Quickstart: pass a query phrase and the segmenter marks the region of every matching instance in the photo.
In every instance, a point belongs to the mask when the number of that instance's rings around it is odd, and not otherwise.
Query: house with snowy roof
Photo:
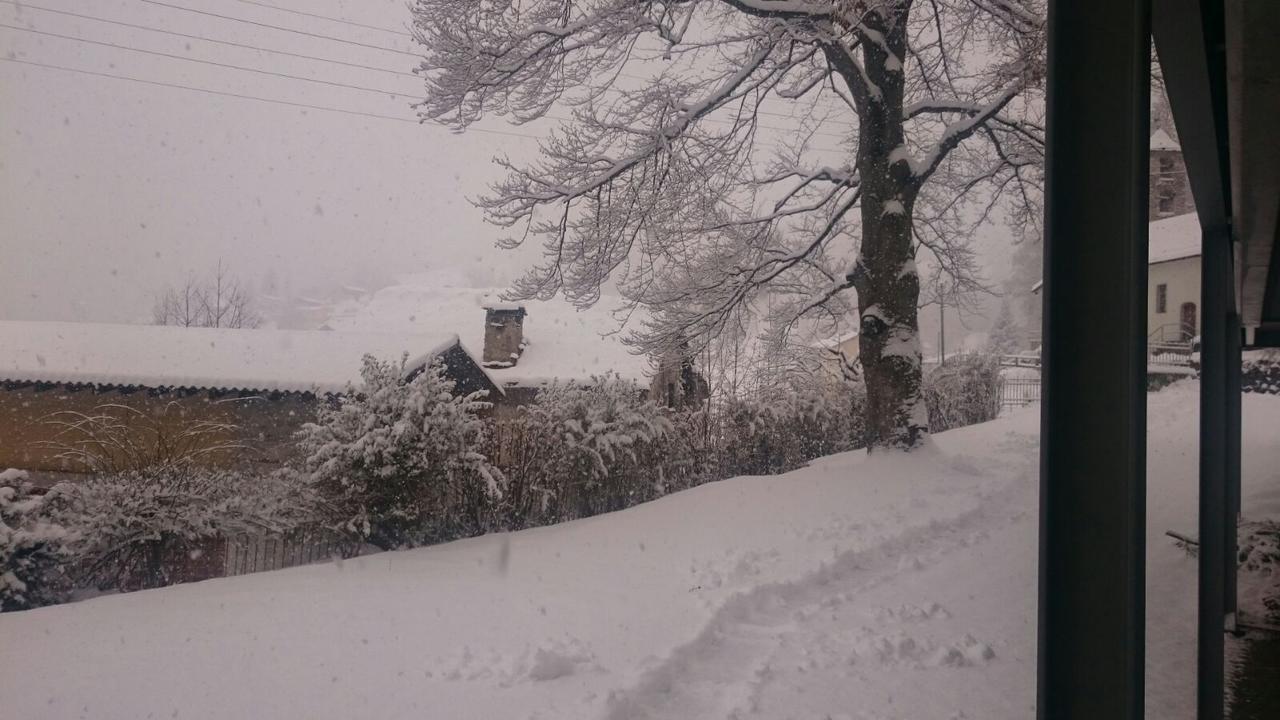
[[[1157,129],[1150,139],[1150,172],[1148,275],[1148,336],[1151,343],[1184,343],[1200,333],[1200,295],[1201,229],[1194,205],[1180,147],[1164,129]],[[1041,291],[1042,283],[1038,281],[1030,290],[1034,293]]]
[[[1200,334],[1200,314],[1198,309],[1201,298],[1201,231],[1197,215],[1193,212],[1154,222],[1150,225],[1148,279],[1148,335],[1151,342],[1185,342]]]
[[[855,329],[833,335],[819,340],[809,345],[820,352],[821,363],[820,367],[833,380],[838,381],[847,378],[858,361],[860,352],[859,339],[859,331]]]
[[[634,383],[658,402],[677,407],[705,396],[706,384],[693,369],[689,358],[671,357],[654,359],[636,353],[624,341],[620,325],[621,309],[605,300],[583,309],[559,299],[506,302],[495,288],[466,287],[455,280],[432,273],[401,276],[399,283],[375,292],[360,305],[337,312],[324,323],[336,331],[441,334],[457,334],[466,347],[481,348],[484,368],[504,393],[504,401],[496,409],[501,417],[505,410],[530,402],[541,389],[552,383],[585,382],[609,374]]]
[[[67,429],[60,419],[91,417],[109,405],[117,414],[142,416],[171,427],[191,427],[194,422],[221,427],[216,442],[245,448],[216,459],[219,464],[257,463],[280,464],[292,450],[294,433],[314,416],[318,400],[359,384],[363,356],[369,354],[388,361],[407,357],[405,372],[410,376],[438,360],[461,393],[488,391],[490,401],[503,402],[503,391],[456,335],[193,328],[166,326],[0,321],[0,466],[31,470],[38,481],[85,470],[60,449],[59,434]]]

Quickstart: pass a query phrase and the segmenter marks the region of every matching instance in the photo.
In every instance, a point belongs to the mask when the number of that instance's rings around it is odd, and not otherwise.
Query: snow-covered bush
[[[996,419],[1000,411],[1002,382],[998,358],[992,355],[978,354],[966,354],[947,358],[946,363],[935,368],[925,376],[922,391],[928,409],[930,430],[937,432]]]
[[[795,469],[818,457],[863,446],[865,393],[860,383],[851,381],[796,384],[772,393],[766,399],[728,400],[722,406],[720,460],[721,472],[725,477],[743,474],[777,474]]]
[[[1270,520],[1261,520],[1243,523],[1239,526],[1238,557],[1239,566],[1246,571],[1280,576],[1280,521]]]
[[[288,532],[311,522],[317,509],[309,486],[291,472],[281,471],[266,476],[190,466],[168,466],[94,476],[82,482],[60,484],[48,494],[54,505],[52,516],[75,535],[71,573],[79,586],[132,589],[164,586],[180,578],[182,567],[205,552],[208,544],[230,536],[262,536]]]
[[[664,493],[674,492],[726,477],[721,466],[723,438],[713,407],[700,406],[692,409],[686,408],[667,414],[674,428],[662,442],[657,465]]]
[[[479,392],[463,396],[454,395],[455,383],[444,375],[443,365],[436,363],[407,378],[403,359],[397,364],[365,356],[362,371],[363,384],[320,408],[316,422],[305,425],[298,435],[305,470],[331,510],[329,525],[384,549],[412,546],[480,533],[489,528],[493,501],[501,496],[503,477],[481,451],[486,439],[486,424],[478,414],[488,406]]]
[[[61,567],[69,555],[67,544],[72,537],[68,530],[49,518],[47,497],[33,493],[25,472],[15,470],[0,471],[0,612],[26,609],[61,602],[68,587]]]
[[[1254,350],[1245,352],[1242,365],[1242,391],[1264,394],[1280,394],[1280,351],[1269,350]]]
[[[521,409],[519,416],[501,426],[497,455],[511,486],[503,505],[505,518],[514,526],[544,524],[621,509],[664,494],[664,442],[674,427],[663,409],[644,399],[635,384],[611,375],[593,378],[589,384],[553,384],[541,391],[533,403]]]

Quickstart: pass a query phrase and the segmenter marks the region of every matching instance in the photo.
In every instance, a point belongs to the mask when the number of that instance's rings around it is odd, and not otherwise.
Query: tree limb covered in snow
[[[1000,208],[1022,219],[1035,214],[1044,138],[1037,95],[1043,79],[1044,9],[1042,0],[648,0],[532,0],[415,0],[414,35],[426,51],[419,71],[428,86],[420,117],[462,129],[491,113],[524,123],[544,116],[557,105],[573,112],[542,144],[534,162],[499,161],[509,174],[478,202],[491,222],[511,230],[504,246],[539,242],[543,257],[511,290],[515,298],[563,296],[582,306],[596,302],[604,286],[616,287],[629,302],[652,310],[630,338],[643,351],[661,354],[685,342],[698,351],[745,311],[768,316],[775,327],[819,324],[827,334],[853,315],[848,290],[855,289],[865,337],[862,356],[885,367],[868,373],[870,409],[895,418],[872,434],[904,436],[914,445],[918,430],[907,430],[919,401],[915,258],[919,252],[958,282],[982,286],[966,246],[974,228]],[[836,137],[846,146],[835,150],[818,145],[819,137]],[[873,384],[883,382],[895,388],[882,404]],[[877,349],[892,336],[903,339],[884,354]]]

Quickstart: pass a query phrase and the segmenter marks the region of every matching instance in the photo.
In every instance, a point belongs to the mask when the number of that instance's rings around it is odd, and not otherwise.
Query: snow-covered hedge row
[[[977,354],[966,354],[947,358],[946,363],[935,368],[923,378],[922,390],[928,411],[931,432],[939,432],[995,419],[1000,412],[1002,381],[998,359],[995,355]]]
[[[312,521],[317,503],[309,486],[293,473],[284,470],[264,476],[181,464],[99,475],[82,482],[60,484],[46,495],[52,518],[76,536],[70,547],[73,556],[69,571],[78,587],[133,589],[159,587],[177,580],[185,564],[199,560],[210,544],[231,536],[264,536],[289,532]]]
[[[783,473],[803,466],[809,461],[822,456],[863,447],[865,392],[858,383],[825,383],[784,389],[763,400],[737,400],[726,402],[721,414],[719,432],[720,444],[713,451],[718,459],[719,474],[725,477]]]
[[[817,457],[860,446],[863,394],[857,386],[779,392],[769,401],[733,401],[695,409],[667,410],[643,399],[631,383],[608,377],[595,379],[592,385],[556,385],[546,390],[515,418],[496,425],[491,455],[507,480],[506,493],[496,505],[495,527],[510,529],[552,523],[621,509],[706,482],[746,474],[774,474],[794,469]]]
[[[0,581],[0,610],[23,609],[63,601],[70,589],[137,589],[163,586],[180,579],[189,564],[200,562],[202,553],[219,547],[226,538],[276,536],[309,526],[316,516],[317,497],[299,475],[285,470],[265,476],[185,465],[163,466],[91,476],[82,481],[62,483],[37,495],[17,470],[0,473]]]
[[[521,409],[516,417],[498,424],[491,452],[508,482],[506,495],[497,505],[498,525],[508,528],[546,524],[625,508],[664,494],[668,467],[680,461],[669,451],[674,425],[661,408],[643,399],[634,384],[614,376],[593,378],[592,384],[554,384],[542,390],[532,404]]]
[[[17,474],[5,476],[14,487],[0,488],[0,601],[6,610],[56,601],[66,586],[131,589],[160,586],[183,578],[185,566],[226,538],[335,534],[345,541],[390,549],[451,540],[492,531],[543,525],[626,508],[695,485],[738,475],[773,474],[795,469],[820,456],[862,447],[865,394],[860,384],[817,382],[777,389],[760,399],[722,401],[692,409],[668,410],[644,399],[634,384],[609,375],[587,384],[553,384],[514,417],[497,421],[484,415],[489,405],[478,393],[460,397],[439,365],[406,378],[404,364],[365,358],[362,386],[319,408],[317,419],[299,433],[300,462],[270,474],[203,468],[193,460],[172,460],[123,469],[104,468],[83,482],[60,485],[41,497],[17,486]],[[991,419],[999,410],[999,369],[992,357],[956,357],[926,377],[925,392],[934,431]]]

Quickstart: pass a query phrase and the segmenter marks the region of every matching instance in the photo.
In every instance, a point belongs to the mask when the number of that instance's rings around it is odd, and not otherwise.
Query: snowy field
[[[990,423],[940,434],[933,450],[908,458],[869,458],[857,453],[834,456],[784,476],[736,478],[683,492],[631,510],[557,526],[333,563],[118,596],[0,616],[0,692],[6,717],[21,718],[611,718],[984,719],[1033,717],[1035,660],[1037,406]],[[1167,528],[1195,533],[1197,385],[1186,381],[1150,397],[1149,717],[1193,717],[1195,564],[1162,536]],[[1280,449],[1274,441],[1280,398],[1246,395],[1245,400],[1245,513],[1280,513]]]

